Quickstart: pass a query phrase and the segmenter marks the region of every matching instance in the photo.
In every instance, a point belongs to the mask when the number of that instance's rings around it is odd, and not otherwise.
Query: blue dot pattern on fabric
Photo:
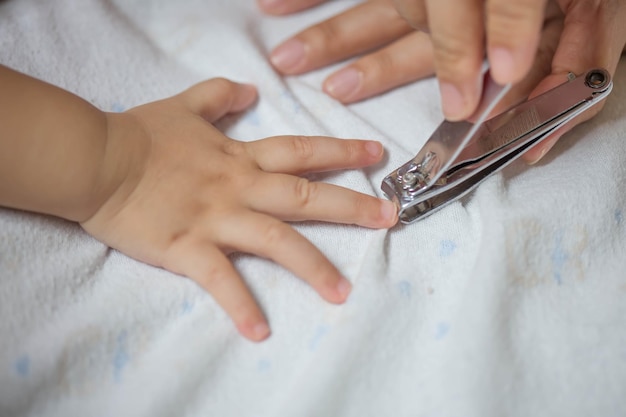
[[[267,359],[260,359],[257,364],[257,370],[261,373],[265,373],[270,371],[271,369],[271,361]]]
[[[323,338],[330,332],[330,328],[328,325],[320,324],[316,329],[314,334],[309,344],[309,350],[312,351],[316,351],[319,346]]]
[[[447,257],[452,255],[455,251],[457,247],[457,245],[454,241],[445,239],[447,240],[443,240],[440,242],[440,246],[439,255],[442,257]]]
[[[117,383],[121,381],[122,373],[124,369],[127,365],[130,359],[128,353],[127,342],[128,336],[126,331],[122,331],[118,336],[114,353],[113,361],[114,375],[114,379]]]
[[[116,102],[112,104],[111,109],[112,112],[119,112],[117,113],[124,112],[126,109],[127,108],[123,105],[117,102]]]
[[[396,283],[396,287],[400,294],[406,298],[410,298],[411,296],[412,285],[409,281],[403,280]]]
[[[439,322],[436,327],[435,332],[434,338],[437,340],[441,340],[442,339],[448,334],[450,329],[450,325],[448,323],[444,322]]]
[[[29,356],[25,355],[23,355],[15,361],[14,367],[17,374],[24,377],[29,375],[30,371],[30,368],[31,364]]]
[[[569,258],[569,256],[563,246],[563,230],[556,232],[555,238],[555,242],[554,249],[551,256],[552,261],[553,265],[553,279],[558,285],[562,285],[562,272]]]
[[[188,300],[186,299],[185,299],[182,304],[181,307],[181,314],[184,315],[188,314],[193,310],[194,306],[194,304]]]

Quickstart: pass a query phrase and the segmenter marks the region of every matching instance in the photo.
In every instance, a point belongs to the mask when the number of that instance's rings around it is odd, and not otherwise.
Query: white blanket
[[[133,260],[94,240],[75,224],[45,216],[0,208],[0,416],[229,416],[272,417],[319,416],[615,416],[626,415],[626,63],[623,59],[615,76],[615,87],[601,115],[569,132],[543,161],[531,168],[519,161],[486,181],[470,196],[415,224],[377,231],[357,227],[316,223],[295,224],[297,229],[319,247],[354,284],[348,303],[337,307],[324,302],[309,286],[273,263],[246,254],[231,257],[266,312],[274,334],[258,345],[244,340],[211,297],[189,280]],[[442,119],[436,84],[432,78],[358,104],[343,106],[321,92],[321,82],[335,66],[301,76],[279,77],[265,59],[272,47],[296,32],[357,2],[337,0],[303,13],[281,18],[260,15],[253,0],[0,0],[0,62],[73,91],[107,111],[121,111],[141,103],[172,95],[203,79],[221,76],[258,85],[261,101],[245,114],[223,120],[219,125],[231,138],[252,140],[279,134],[303,134],[382,140],[389,158],[371,169],[321,175],[316,178],[380,196],[380,182],[386,174],[414,155]]]

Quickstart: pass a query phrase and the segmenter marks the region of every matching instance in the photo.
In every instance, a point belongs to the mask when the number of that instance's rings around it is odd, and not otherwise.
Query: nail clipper
[[[384,178],[381,187],[385,195],[399,207],[399,218],[402,223],[408,224],[425,217],[467,194],[488,177],[506,166],[547,137],[557,129],[607,97],[613,86],[610,74],[604,69],[593,69],[580,76],[569,75],[567,82],[487,120],[489,115],[500,100],[510,91],[511,85],[499,86],[485,73],[486,79],[482,102],[472,122],[466,121],[441,123],[417,155]]]

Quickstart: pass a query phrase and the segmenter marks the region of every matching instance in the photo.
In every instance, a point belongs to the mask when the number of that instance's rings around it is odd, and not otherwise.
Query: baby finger
[[[314,220],[336,223],[353,224],[373,228],[387,228],[393,226],[397,220],[397,207],[390,201],[381,199],[336,185],[310,181],[304,178],[281,174],[265,175],[258,179],[256,184],[248,192],[246,198],[248,206],[253,210],[266,213],[282,219],[291,221]]]
[[[247,286],[226,256],[213,244],[192,242],[188,241],[173,247],[168,256],[169,262],[165,263],[164,268],[179,273],[190,278],[207,291],[232,319],[238,330],[243,336],[253,341],[261,341],[270,336],[270,330],[264,316]]]
[[[239,213],[230,220],[225,219],[215,225],[215,235],[220,245],[260,256],[271,260],[281,265],[310,284],[325,300],[334,303],[343,303],[350,292],[351,285],[322,253],[321,251],[289,225],[273,217],[258,213]]]

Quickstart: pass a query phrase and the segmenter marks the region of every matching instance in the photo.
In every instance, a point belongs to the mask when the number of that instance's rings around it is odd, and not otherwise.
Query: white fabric
[[[615,78],[615,87],[602,114],[566,135],[543,161],[532,168],[518,162],[488,180],[467,198],[416,224],[379,231],[350,226],[304,223],[293,226],[315,243],[353,283],[355,289],[346,305],[336,307],[325,302],[305,284],[279,266],[251,255],[232,257],[267,314],[273,330],[272,338],[258,345],[244,340],[212,299],[189,280],[134,261],[94,240],[74,224],[51,217],[0,209],[0,415],[5,416],[435,416],[617,416],[626,413],[626,203],[626,63],[622,61]],[[429,79],[358,104],[343,106],[321,93],[321,81],[336,66],[301,76],[280,78],[266,61],[267,52],[288,36],[357,2],[337,0],[295,16],[277,18],[261,16],[252,0],[55,0],[6,0],[0,3],[0,62],[69,89],[106,110],[118,111],[178,92],[203,79],[218,76],[258,84],[261,98],[257,105],[243,115],[225,119],[218,125],[232,138],[251,140],[279,134],[305,134],[382,140],[389,158],[371,169],[321,175],[316,178],[379,196],[382,177],[414,155],[442,119],[435,80]]]

